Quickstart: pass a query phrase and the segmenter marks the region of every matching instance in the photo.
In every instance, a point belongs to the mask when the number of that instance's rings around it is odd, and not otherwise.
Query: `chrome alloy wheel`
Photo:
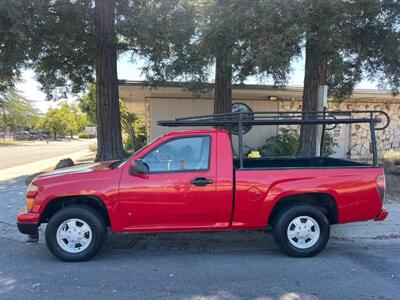
[[[292,220],[289,224],[287,231],[287,236],[291,244],[295,247],[301,249],[306,249],[311,247],[316,244],[320,237],[320,228],[317,222],[312,218],[308,216],[299,216]]]
[[[87,249],[90,244],[92,240],[92,231],[89,225],[84,221],[80,219],[69,219],[60,224],[57,230],[56,235],[58,245],[64,250],[69,253],[79,253]]]

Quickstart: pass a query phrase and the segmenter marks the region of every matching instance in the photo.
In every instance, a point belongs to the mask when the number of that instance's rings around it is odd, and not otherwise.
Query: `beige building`
[[[160,88],[150,88],[142,82],[121,80],[119,86],[120,97],[126,104],[129,110],[141,116],[148,129],[148,138],[152,140],[168,131],[177,130],[156,125],[158,120],[166,120],[181,117],[212,114],[213,110],[213,86],[210,84],[201,95],[196,95],[184,89],[184,83],[170,83]],[[328,109],[333,110],[357,110],[374,109],[387,111],[391,118],[391,124],[386,130],[377,132],[378,144],[378,152],[393,149],[400,150],[400,97],[393,97],[389,93],[372,90],[355,90],[350,98],[339,104],[330,101]],[[270,86],[256,85],[238,85],[233,87],[233,103],[244,103],[254,111],[285,111],[301,109],[302,87],[289,87],[276,89]],[[369,156],[370,141],[368,127],[355,124],[338,126],[332,133],[337,144],[335,156],[357,158]],[[257,147],[265,143],[266,138],[276,135],[278,130],[277,126],[255,126],[244,137],[244,143],[251,147]]]

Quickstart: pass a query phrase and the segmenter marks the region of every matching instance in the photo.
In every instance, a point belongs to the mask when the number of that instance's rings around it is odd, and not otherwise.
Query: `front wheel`
[[[310,257],[316,255],[324,249],[329,239],[330,233],[330,225],[328,220],[324,213],[317,207],[309,205],[296,205],[283,210],[278,214],[273,225],[273,234],[276,242],[285,253],[291,256],[300,257]]]
[[[58,258],[64,261],[84,261],[89,259],[95,255],[100,249],[106,237],[106,227],[102,218],[98,212],[91,208],[83,205],[71,205],[62,209],[52,216],[46,228],[45,236],[48,249]]]

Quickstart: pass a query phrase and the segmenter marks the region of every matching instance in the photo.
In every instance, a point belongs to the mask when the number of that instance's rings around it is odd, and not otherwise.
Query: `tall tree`
[[[115,29],[115,2],[108,0],[95,0],[95,30],[97,39],[96,43],[97,47],[96,56],[96,111],[98,150],[96,158],[98,161],[105,160],[109,160],[117,158],[121,158],[125,155],[122,142],[120,115],[118,87],[117,66],[117,39]]]
[[[11,129],[22,126],[31,126],[35,124],[39,116],[38,110],[27,100],[22,97],[15,89],[11,88],[5,88],[0,91],[0,130],[6,130]]]
[[[53,136],[54,140],[57,140],[57,136],[66,133],[68,126],[68,121],[65,117],[65,116],[59,108],[52,108],[41,118],[38,121],[36,125],[39,130],[50,132]]]
[[[303,103],[302,108],[304,112],[317,110],[318,89],[320,85],[328,85],[329,94],[339,100],[351,94],[354,86],[364,78],[372,78],[379,81],[382,87],[390,88],[394,94],[399,93],[400,80],[400,6],[397,0],[379,1],[381,0],[358,1],[330,0],[326,1],[312,0],[296,1],[296,9],[302,12],[298,21],[303,27],[305,31],[305,69]],[[301,136],[298,155],[304,156],[315,155],[316,151],[316,126],[307,125],[301,127]]]
[[[4,0],[0,2],[0,89],[4,90],[10,87],[14,87],[15,82],[21,74],[21,68],[25,66],[26,58],[32,47],[31,40],[29,37],[29,27],[30,29],[32,19],[29,18],[25,19],[26,15],[31,7],[29,1],[19,0]]]
[[[142,123],[139,117],[134,113],[129,111],[129,110],[122,100],[120,98],[119,103],[121,119],[121,126],[123,130],[127,135],[129,140],[128,145],[130,146],[125,150],[136,150],[140,147],[144,146],[146,139],[146,127]],[[96,91],[95,85],[89,84],[87,91],[81,98],[79,104],[80,109],[85,112],[88,117],[90,122],[94,125],[96,124],[95,112],[96,104]]]
[[[11,77],[19,74],[21,68],[28,67],[33,68],[42,87],[49,99],[61,99],[68,93],[77,93],[82,91],[86,86],[88,82],[96,82],[97,90],[97,108],[98,150],[96,160],[104,160],[121,158],[125,155],[122,144],[118,98],[118,83],[116,67],[118,41],[115,29],[115,23],[118,17],[115,13],[117,4],[126,0],[40,0],[30,1],[20,0],[12,1],[6,0],[0,7],[0,14],[8,16],[3,25],[7,29],[6,42],[0,45],[0,56],[1,60],[0,79],[4,82]],[[9,63],[4,64],[9,56],[13,58]],[[22,47],[12,46],[13,43]]]
[[[87,89],[86,93],[81,96],[83,97],[80,97],[78,107],[79,105],[80,110],[86,114],[88,119],[89,123],[91,126],[96,125],[96,89],[95,84],[91,83],[90,83],[87,88]]]
[[[81,113],[77,105],[73,103],[68,104],[65,100],[64,102],[62,102],[59,109],[63,117],[66,122],[66,132],[70,134],[70,138],[73,139],[73,135],[76,134],[81,131],[87,126],[88,122],[86,115]]]
[[[289,11],[287,7],[290,3],[270,1],[211,0],[197,1],[182,0],[168,1],[154,0],[144,2],[144,8],[137,11],[141,13],[135,17],[129,16],[122,25],[124,36],[130,39],[134,39],[138,48],[134,52],[147,58],[147,63],[144,71],[150,81],[154,84],[159,84],[169,80],[184,80],[190,83],[189,89],[201,90],[213,74],[215,80],[214,103],[214,113],[230,112],[232,100],[232,82],[242,83],[248,76],[255,75],[272,78],[274,82],[280,84],[285,82],[288,73],[291,58],[299,52],[299,29],[296,23],[286,21],[282,14]],[[136,31],[147,31],[147,35],[137,35]],[[139,20],[135,27],[128,20]]]

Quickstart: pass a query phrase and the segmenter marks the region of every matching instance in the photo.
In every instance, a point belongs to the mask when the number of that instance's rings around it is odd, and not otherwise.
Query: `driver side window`
[[[197,137],[190,137],[174,139],[161,145],[149,153],[143,158],[143,162],[148,165],[150,173],[155,172],[193,171],[208,170],[209,166],[210,148],[210,136],[199,136]]]

